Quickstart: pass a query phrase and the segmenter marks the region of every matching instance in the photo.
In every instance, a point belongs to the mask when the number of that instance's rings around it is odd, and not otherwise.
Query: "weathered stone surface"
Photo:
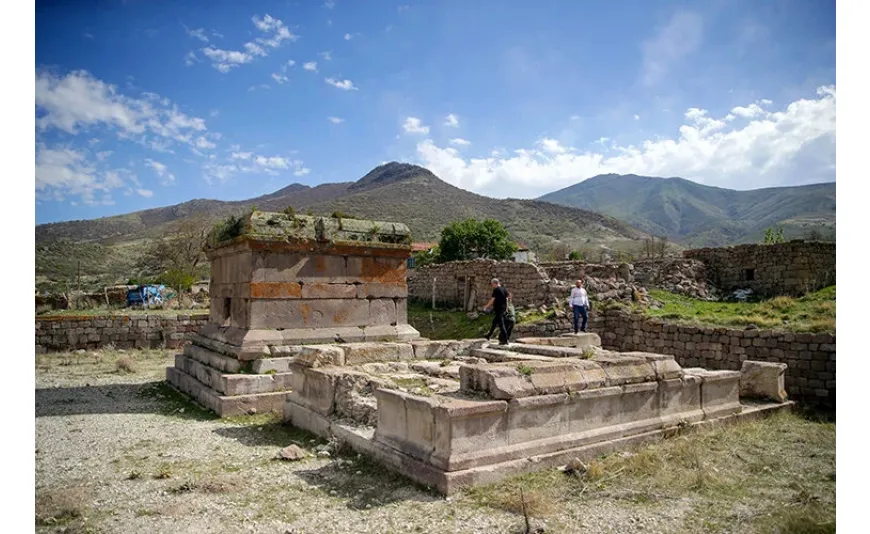
[[[740,373],[740,396],[764,398],[783,403],[787,398],[784,381],[787,365],[782,363],[750,361],[748,360],[743,362]]]
[[[343,366],[345,362],[345,356],[344,351],[341,347],[324,345],[316,346],[303,346],[295,359],[301,365],[313,368],[327,366]]]
[[[595,363],[587,361],[549,361],[531,360],[512,363],[460,365],[461,392],[483,392],[491,398],[506,400],[531,396],[573,392],[602,386],[605,379],[604,371]]]
[[[414,359],[414,354],[412,346],[407,343],[354,343],[338,345],[345,351],[345,365],[356,365],[373,362],[405,361]]]
[[[281,460],[295,461],[302,460],[307,456],[304,450],[294,444],[292,444],[284,448],[279,451],[278,456]]]

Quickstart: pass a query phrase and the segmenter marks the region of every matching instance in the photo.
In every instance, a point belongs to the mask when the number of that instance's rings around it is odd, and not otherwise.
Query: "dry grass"
[[[520,513],[519,488],[523,489],[531,504],[529,513],[541,517],[563,508],[589,501],[628,501],[634,504],[687,500],[694,503],[685,523],[686,532],[728,530],[738,519],[747,525],[737,531],[823,533],[834,526],[836,493],[834,478],[835,426],[830,423],[813,422],[794,414],[781,413],[759,421],[702,429],[683,431],[673,438],[652,444],[632,452],[620,452],[596,458],[588,462],[585,472],[569,475],[557,470],[533,473],[495,484],[467,490],[467,498],[481,505]],[[748,516],[741,512],[748,505],[752,511]]]
[[[131,374],[136,372],[136,367],[132,358],[128,355],[125,355],[118,358],[115,364],[117,372],[122,373],[127,373]]]
[[[91,493],[89,489],[83,486],[37,491],[35,505],[36,524],[41,525],[47,525],[64,524],[84,516],[91,498]]]

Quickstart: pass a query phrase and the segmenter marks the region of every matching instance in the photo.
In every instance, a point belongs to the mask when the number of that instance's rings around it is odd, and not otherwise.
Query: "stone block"
[[[308,282],[337,283],[354,282],[347,277],[346,259],[342,256],[324,255],[310,255],[292,252],[258,251],[253,254],[253,261],[252,282]]]
[[[787,400],[787,396],[784,385],[784,377],[788,365],[781,363],[748,361],[743,362],[740,373],[740,396],[771,399],[776,402],[783,402]]]
[[[338,345],[344,350],[345,356],[345,365],[349,366],[375,362],[408,361],[414,358],[413,348],[410,344],[404,343],[375,343],[363,342]]]
[[[512,445],[540,439],[556,437],[568,433],[569,420],[568,411],[568,395],[564,393],[514,399],[508,403],[507,435],[508,444]]]
[[[344,351],[341,347],[325,345],[303,346],[295,358],[298,363],[306,367],[314,368],[326,366],[343,366],[345,363],[345,356]]]
[[[356,297],[365,299],[396,298],[406,299],[408,295],[408,288],[407,284],[403,282],[383,283],[363,283],[356,285]]]
[[[278,329],[321,328],[361,326],[373,324],[391,324],[389,323],[375,323],[370,319],[369,302],[357,299],[351,300],[325,299],[309,300],[259,300],[253,299],[250,303],[250,327],[254,329]]]
[[[307,299],[356,299],[358,290],[356,285],[343,283],[334,283],[310,282],[303,284],[301,291],[301,297]]]
[[[288,399],[321,415],[328,416],[334,412],[335,388],[336,375],[320,369],[315,369],[296,364],[290,364],[290,371],[291,375],[290,384],[292,392],[288,395]]]
[[[460,469],[469,463],[462,460],[461,455],[470,455],[485,450],[508,446],[507,401],[473,400],[446,397],[441,399],[435,410],[435,450],[432,459],[449,471]]]
[[[369,302],[368,316],[367,320],[364,324],[368,326],[387,325],[397,325],[397,314],[396,303],[391,299],[372,299],[370,300],[361,302]]]

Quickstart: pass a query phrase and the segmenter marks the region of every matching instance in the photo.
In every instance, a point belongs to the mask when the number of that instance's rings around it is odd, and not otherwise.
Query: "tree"
[[[668,244],[667,236],[658,236],[658,242],[654,244],[660,258],[664,258],[667,248],[667,242]]]
[[[462,221],[457,221],[450,224],[442,230],[439,244],[438,261],[442,262],[466,260],[479,258],[498,259],[510,259],[517,249],[517,245],[510,240],[507,230],[496,220],[488,219],[481,222],[473,218]]]
[[[781,243],[785,242],[783,230],[781,227],[770,227],[765,230],[764,240],[764,244],[770,244]]]
[[[141,277],[155,280],[181,291],[188,290],[197,279],[205,275],[207,268],[207,260],[204,249],[208,241],[211,226],[205,218],[193,218],[179,221],[170,226],[166,234],[148,242],[138,260],[137,265]]]

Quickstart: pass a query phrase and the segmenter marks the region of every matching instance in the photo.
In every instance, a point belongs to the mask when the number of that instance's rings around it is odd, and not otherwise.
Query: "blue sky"
[[[835,181],[835,10],[833,1],[588,2],[440,1],[156,2],[128,1],[36,2],[36,223],[97,217],[174,204],[195,198],[242,199],[268,193],[294,182],[306,184],[355,180],[386,160],[420,163],[454,185],[489,196],[531,198],[606,172],[685,177],[705,184],[739,189]]]

